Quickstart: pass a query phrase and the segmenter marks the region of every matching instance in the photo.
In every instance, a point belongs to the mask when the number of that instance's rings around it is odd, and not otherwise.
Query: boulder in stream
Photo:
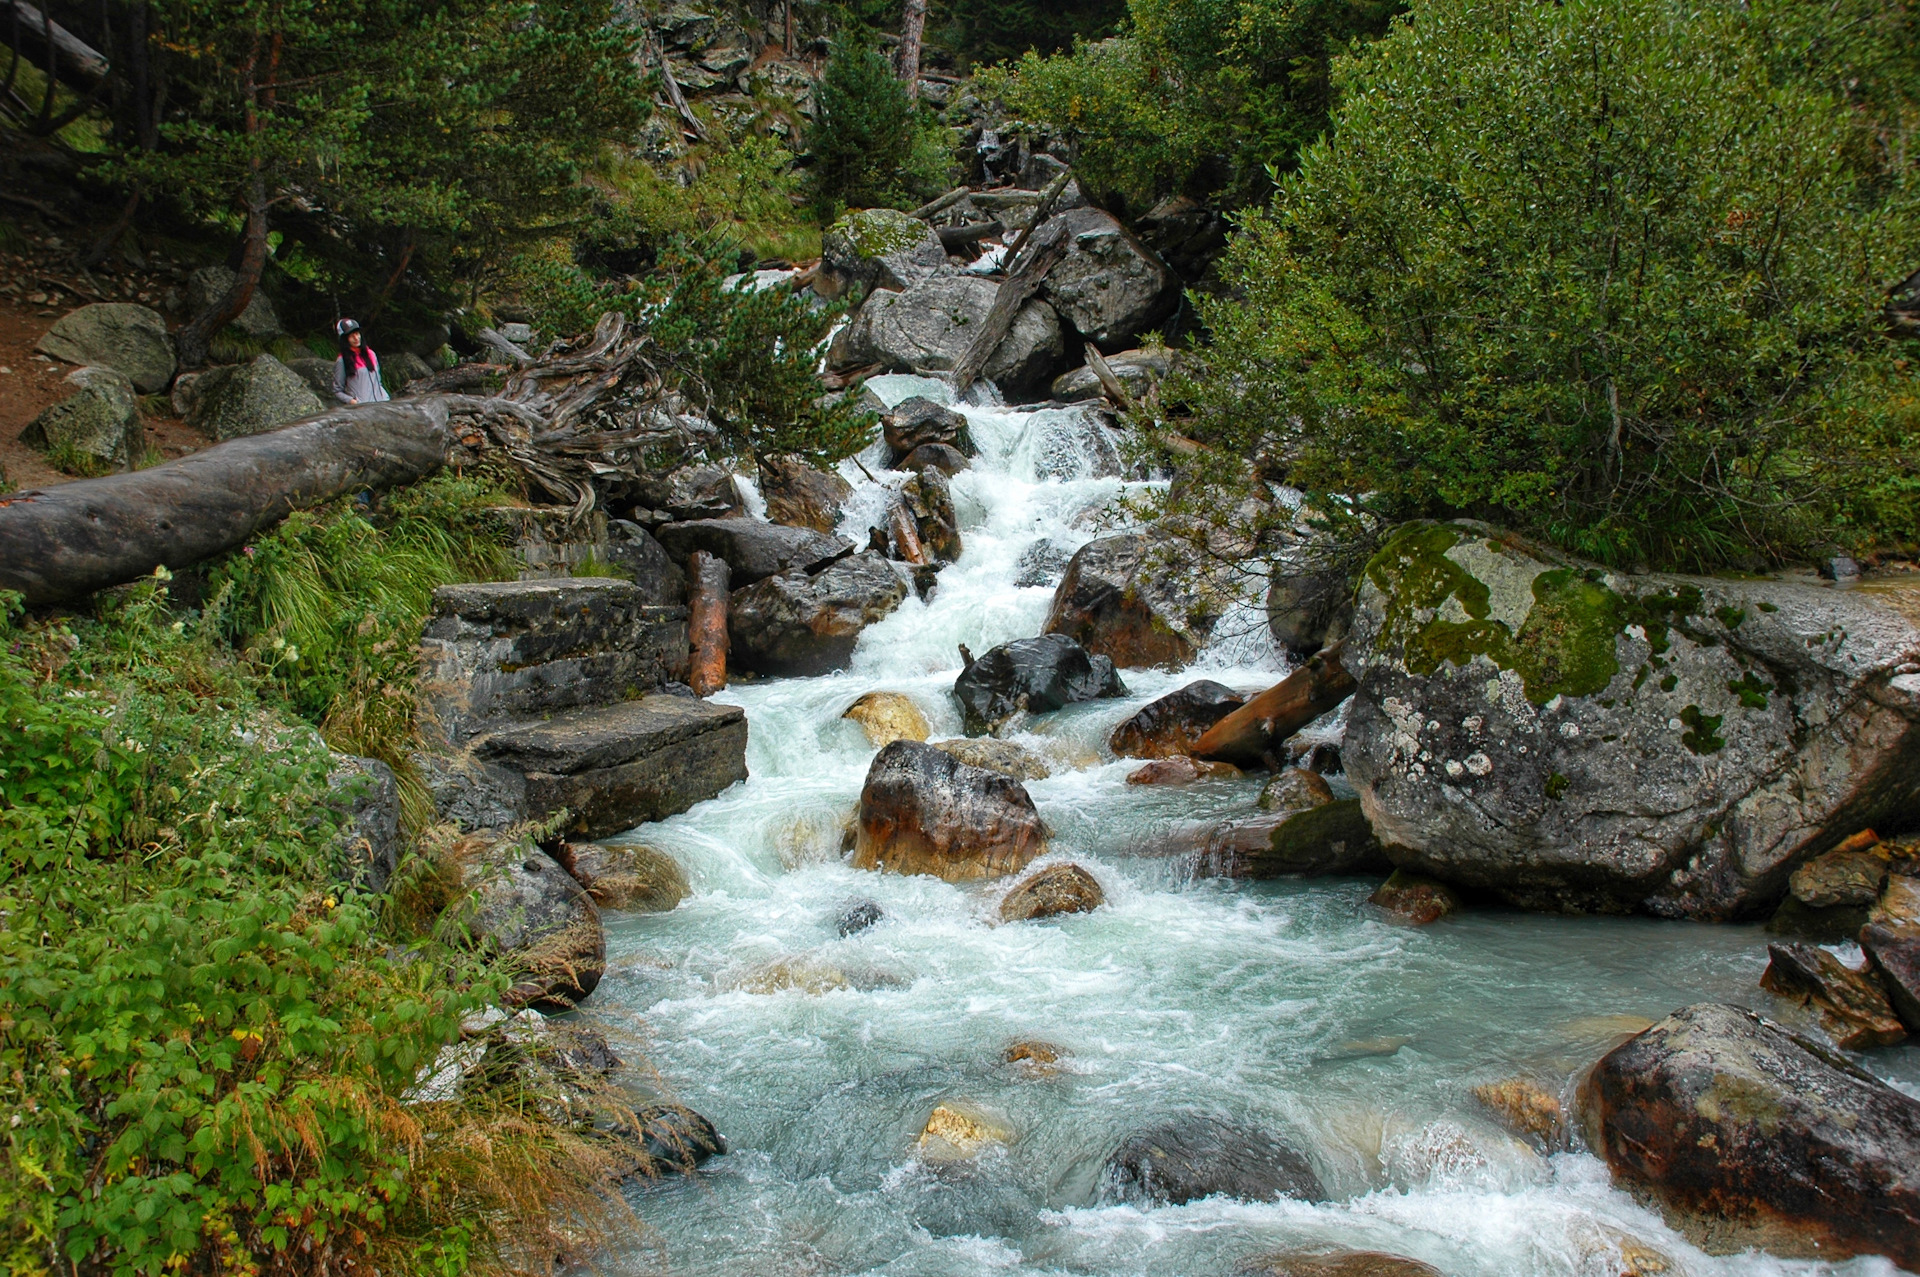
[[[1384,1252],[1343,1250],[1327,1252],[1285,1252],[1260,1256],[1239,1268],[1237,1277],[1443,1277],[1441,1270],[1416,1259]]]
[[[1443,883],[1402,869],[1396,869],[1389,877],[1369,898],[1368,903],[1384,911],[1392,920],[1414,926],[1428,925],[1458,911],[1460,903],[1454,892]]]
[[[1906,1037],[1904,1028],[1894,1014],[1886,993],[1870,967],[1860,971],[1847,966],[1828,950],[1805,943],[1769,944],[1769,964],[1761,979],[1762,988],[1809,1008],[1830,1037],[1844,1049],[1855,1050],[1893,1045]]]
[[[1243,696],[1217,682],[1202,679],[1186,685],[1147,704],[1112,731],[1108,743],[1113,753],[1120,757],[1161,758],[1190,754],[1195,743],[1210,727],[1245,702]]]
[[[599,913],[588,893],[560,865],[525,836],[487,830],[463,840],[455,849],[467,895],[454,905],[472,937],[506,960],[516,980],[503,999],[508,1005],[563,1011],[584,999],[597,987],[605,966],[605,940]]]
[[[901,402],[882,416],[883,437],[896,464],[922,447],[942,446],[951,448],[964,457],[973,453],[966,417],[958,412],[925,397],[913,396]]]
[[[1090,655],[1079,643],[1063,634],[1047,634],[999,645],[974,660],[956,680],[953,692],[963,707],[968,733],[983,734],[1022,713],[1049,712],[1073,703],[1127,694],[1111,659]]]
[[[653,1104],[636,1109],[634,1116],[641,1125],[638,1133],[641,1155],[632,1174],[653,1180],[669,1174],[690,1174],[711,1157],[728,1152],[726,1141],[709,1120],[691,1109],[676,1104]]]
[[[685,871],[673,857],[654,848],[635,844],[604,845],[590,842],[562,842],[554,858],[586,890],[600,908],[638,912],[667,912],[675,909],[691,892]]]
[[[1206,834],[1196,865],[1197,870],[1229,877],[1259,879],[1300,876],[1321,876],[1389,872],[1393,869],[1367,823],[1357,800],[1348,799],[1292,810],[1277,810],[1222,822]]]
[[[798,570],[771,575],[733,593],[729,612],[730,662],[739,668],[772,675],[809,676],[846,668],[863,629],[893,612],[906,597],[908,585],[888,562],[871,552],[844,557],[811,576]]]
[[[1021,782],[1048,778],[1052,773],[1047,763],[1035,752],[1016,742],[982,738],[955,738],[932,742],[933,746],[967,765],[988,770]]]
[[[694,551],[705,551],[727,562],[731,583],[736,590],[782,572],[816,573],[850,554],[854,547],[846,538],[803,527],[791,527],[750,518],[738,517],[687,521],[667,524],[656,533],[660,544],[678,561],[684,563]]]
[[[902,740],[883,747],[872,763],[861,795],[853,863],[856,867],[910,874],[931,874],[953,883],[1017,873],[1045,849],[1046,832],[1029,795],[1018,781],[963,763],[933,746]]]
[[[1056,590],[1044,631],[1070,636],[1094,654],[1110,657],[1116,666],[1177,668],[1191,662],[1207,640],[1218,617],[1219,603],[1195,564],[1171,561],[1172,549],[1137,533],[1094,539],[1074,554]]]
[[[1710,1253],[1727,1254],[1755,1246],[1786,1257],[1817,1257],[1834,1262],[1856,1255],[1883,1255],[1902,1268],[1920,1269],[1920,1103],[1838,1057],[1741,1008],[1708,1003],[1680,1010],[1601,1059],[1581,1088],[1581,1114],[1589,1145],[1608,1163],[1616,1183],[1657,1204],[1673,1226]]]
[[[1920,1033],[1920,928],[1891,926],[1870,921],[1860,932],[1859,943],[1887,996],[1891,1008],[1909,1032]]]
[[[931,729],[924,715],[910,697],[898,692],[877,691],[862,695],[841,716],[859,723],[873,747],[879,748],[899,739],[926,741]]]
[[[1215,1195],[1258,1201],[1292,1198],[1308,1201],[1325,1201],[1326,1193],[1316,1172],[1304,1156],[1272,1135],[1207,1115],[1187,1115],[1127,1137],[1107,1160],[1103,1177],[1103,1196],[1117,1200],[1176,1205]]]
[[[1866,826],[1898,827],[1920,813],[1920,674],[1909,672],[1920,647],[1920,627],[1879,595],[1780,581],[1617,574],[1526,543],[1478,524],[1424,524],[1400,528],[1366,566],[1344,659],[1359,681],[1341,754],[1375,831],[1407,868],[1490,892],[1520,907],[1719,919],[1757,916],[1781,898],[1796,867]]]
[[[921,280],[948,272],[947,254],[930,223],[893,209],[877,208],[852,211],[839,219],[822,235],[820,272],[824,280],[831,280],[825,292],[835,297],[854,287],[900,291]]]
[[[901,292],[880,291],[869,297],[834,344],[831,358],[838,367],[877,364],[888,370],[927,374],[953,371],[992,308],[998,285],[975,275],[955,275],[926,279]],[[1047,302],[1035,299],[1024,306],[981,374],[1011,396],[1020,396],[1045,383],[1065,350],[1058,316]]]
[[[760,491],[765,501],[768,520],[776,524],[808,529],[825,534],[833,533],[843,513],[843,504],[852,493],[852,486],[838,474],[813,468],[797,458],[776,456],[760,459]]]
[[[1047,274],[1041,292],[1076,331],[1105,350],[1119,350],[1167,316],[1179,301],[1180,281],[1158,256],[1111,215],[1092,206],[1063,211],[1034,230],[1025,255],[1034,256],[1059,248],[1064,254]]]
[[[1129,773],[1126,779],[1127,785],[1144,786],[1185,785],[1204,779],[1237,779],[1244,776],[1244,772],[1230,764],[1196,759],[1183,755],[1177,755],[1153,760]]]
[[[1105,903],[1104,891],[1092,874],[1077,864],[1062,864],[1048,867],[1019,883],[1002,899],[998,912],[1002,922],[1030,921],[1074,913],[1091,912]]]

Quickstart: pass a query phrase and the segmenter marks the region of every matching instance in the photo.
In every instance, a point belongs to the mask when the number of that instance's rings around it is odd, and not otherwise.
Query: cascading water
[[[1104,430],[1077,411],[963,407],[980,457],[952,485],[966,546],[927,602],[912,599],[862,636],[850,670],[832,676],[739,684],[720,695],[749,714],[751,779],[686,814],[631,835],[678,857],[694,894],[672,914],[609,917],[609,969],[592,1006],[649,1064],[658,1091],[711,1117],[734,1149],[694,1178],[636,1187],[631,1200],[648,1230],[607,1261],[629,1274],[1230,1274],[1248,1257],[1281,1249],[1379,1249],[1423,1259],[1449,1274],[1621,1274],[1623,1244],[1659,1253],[1672,1273],[1894,1273],[1879,1259],[1834,1265],[1700,1253],[1609,1182],[1602,1164],[1581,1152],[1544,1156],[1500,1130],[1470,1098],[1473,1085],[1523,1074],[1555,1085],[1624,1033],[1679,1006],[1708,999],[1757,1004],[1765,951],[1757,928],[1476,912],[1418,931],[1387,925],[1363,904],[1374,882],[1343,879],[1245,884],[1188,878],[1175,832],[1254,809],[1257,780],[1130,788],[1103,741],[1140,704],[1202,674],[1248,691],[1272,684],[1283,667],[1253,626],[1232,626],[1192,671],[1125,671],[1131,696],[1045,715],[1019,736],[1055,773],[1027,786],[1054,835],[1050,857],[1091,867],[1108,893],[1105,908],[1052,922],[995,925],[1002,884],[971,886],[852,870],[841,850],[874,749],[842,711],[872,689],[909,694],[942,737],[961,733],[951,689],[963,642],[976,651],[1040,632],[1058,570],[1124,486]],[[1150,1209],[1111,1200],[1099,1180],[1103,1160],[1129,1133],[1196,1111],[1275,1131],[1312,1156],[1330,1203],[1206,1201]],[[1011,1144],[965,1164],[928,1165],[915,1140],[939,1103],[974,1105],[1014,1133]],[[848,466],[858,486],[845,530],[862,543],[888,492]],[[1002,1051],[1019,1039],[1042,1039],[1066,1053],[1053,1071],[1006,1065]],[[890,405],[914,394],[951,399],[940,382],[891,376],[867,383]],[[843,939],[835,923],[853,897],[878,902],[884,921]],[[1920,1065],[1909,1051],[1871,1065],[1917,1095]]]

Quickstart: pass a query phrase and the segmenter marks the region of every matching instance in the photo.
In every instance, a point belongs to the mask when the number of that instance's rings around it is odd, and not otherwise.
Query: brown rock
[[[1886,994],[1891,1008],[1908,1030],[1920,1033],[1920,928],[1900,928],[1881,923],[1869,923],[1861,931],[1859,941],[1872,970]]]
[[[1117,667],[1180,667],[1192,661],[1217,618],[1181,587],[1190,573],[1169,571],[1156,557],[1164,551],[1142,535],[1126,534],[1095,539],[1074,554],[1055,593],[1043,631],[1070,636],[1094,655],[1108,657]]]
[[[1222,876],[1257,879],[1368,873],[1391,873],[1394,868],[1374,836],[1357,799],[1347,799],[1296,812],[1278,811],[1223,822],[1206,834],[1197,870]]]
[[[1898,927],[1920,928],[1920,876],[1896,874],[1889,877],[1880,898],[1869,913],[1869,922]]]
[[[1439,1270],[1423,1262],[1406,1257],[1375,1251],[1338,1251],[1316,1253],[1288,1252],[1263,1256],[1251,1261],[1239,1270],[1243,1277],[1442,1277]]]
[[[1338,649],[1328,649],[1317,655],[1279,683],[1228,714],[1210,728],[1193,747],[1193,754],[1245,765],[1255,765],[1274,752],[1299,729],[1340,704],[1352,694],[1356,683],[1343,667]]]
[[[1126,783],[1130,785],[1180,785],[1189,784],[1201,779],[1236,779],[1245,775],[1240,769],[1229,764],[1193,759],[1184,755],[1156,759],[1136,769],[1127,776]]]
[[[997,877],[1021,870],[1045,848],[1045,830],[1029,795],[1019,781],[964,764],[934,746],[903,740],[886,745],[875,758],[862,791],[853,861],[855,867],[911,874],[929,874],[954,882]]]
[[[1014,1140],[1014,1132],[1004,1119],[977,1106],[960,1100],[938,1105],[930,1115],[917,1142],[917,1151],[922,1158],[931,1162],[951,1162],[971,1159],[995,1146],[1005,1147]]]
[[[933,747],[970,766],[988,770],[1021,782],[1048,778],[1052,773],[1046,762],[1031,750],[1014,742],[985,738],[955,738],[933,742]]]
[[[1003,1062],[1024,1066],[1033,1071],[1052,1071],[1052,1067],[1067,1053],[1053,1044],[1038,1040],[1022,1040],[1010,1044],[1002,1053]]]
[[[646,912],[667,912],[675,908],[690,892],[688,880],[678,862],[664,852],[641,845],[604,845],[596,843],[563,842],[554,858],[583,887],[600,908]]]
[[[1817,909],[1839,906],[1868,906],[1876,902],[1888,877],[1889,856],[1878,848],[1878,840],[1867,830],[1868,845],[1856,846],[1858,838],[1850,839],[1840,847],[1810,860],[1795,870],[1789,880],[1789,890],[1792,896],[1803,904]]]
[[[794,457],[763,458],[760,468],[760,489],[766,504],[768,520],[773,523],[810,529],[824,533],[833,533],[842,515],[844,502],[852,493],[851,485],[838,475],[815,469]]]
[[[1066,864],[1049,867],[1015,886],[1002,900],[999,912],[1002,922],[1035,920],[1072,913],[1090,912],[1105,903],[1104,893],[1096,879],[1079,865]]]
[[[1849,968],[1829,951],[1806,943],[1769,944],[1769,965],[1761,980],[1761,987],[1812,1009],[1826,1032],[1843,1048],[1854,1050],[1891,1045],[1905,1038],[1905,1030],[1893,1013],[1884,990],[1868,971]]]
[[[924,742],[931,731],[926,718],[910,698],[901,693],[877,691],[861,696],[841,717],[860,723],[871,744],[878,748],[900,739]]]
[[[1149,703],[1115,729],[1109,739],[1109,747],[1120,757],[1157,758],[1191,754],[1194,745],[1211,726],[1244,703],[1243,696],[1212,680],[1198,680]]]
[[[938,442],[930,442],[918,446],[901,461],[898,468],[918,473],[931,468],[950,476],[970,468],[970,460],[954,446]]]
[[[1473,1097],[1510,1131],[1532,1142],[1545,1151],[1556,1151],[1567,1147],[1567,1129],[1563,1107],[1558,1097],[1533,1080],[1520,1076],[1474,1086]]]
[[[913,519],[919,541],[929,556],[937,562],[955,562],[961,557],[963,545],[956,514],[945,472],[936,467],[928,467],[904,483],[900,497]]]
[[[1396,870],[1369,898],[1369,903],[1386,911],[1394,920],[1417,926],[1430,924],[1458,910],[1461,904],[1455,893],[1443,883],[1402,870]]]
[[[1703,1003],[1678,1012],[1602,1058],[1581,1088],[1580,1111],[1589,1144],[1608,1164],[1618,1185],[1659,1204],[1671,1224],[1712,1254],[1760,1247],[1779,1255],[1837,1261],[1853,1255],[1881,1254],[1903,1268],[1920,1268],[1920,1104],[1842,1059],[1737,1007]]]
[[[1262,810],[1290,814],[1306,811],[1335,802],[1331,788],[1323,778],[1314,772],[1296,767],[1289,767],[1276,774],[1263,788],[1257,803]]]

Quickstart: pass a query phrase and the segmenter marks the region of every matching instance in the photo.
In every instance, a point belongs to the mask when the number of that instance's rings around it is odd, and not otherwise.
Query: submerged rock
[[[1442,1277],[1441,1271],[1423,1262],[1403,1256],[1374,1251],[1335,1251],[1331,1252],[1287,1252],[1261,1256],[1238,1269],[1240,1277]]]
[[[1568,1128],[1564,1108],[1559,1098],[1531,1078],[1514,1077],[1475,1086],[1472,1091],[1475,1100],[1510,1131],[1529,1141],[1542,1151],[1552,1152],[1566,1149],[1568,1141]]]
[[[1052,773],[1047,763],[1035,752],[1015,742],[990,739],[956,738],[932,742],[933,747],[970,766],[994,772],[1021,782],[1048,778]]]
[[[1001,922],[1029,921],[1072,913],[1091,912],[1105,903],[1105,895],[1097,880],[1083,868],[1073,863],[1049,867],[1018,884],[1004,897],[999,907]]]
[[[1841,1047],[1852,1050],[1893,1045],[1906,1037],[1903,1026],[1894,1015],[1885,992],[1870,970],[1850,969],[1829,951],[1809,944],[1769,944],[1769,965],[1761,979],[1762,988],[1810,1008],[1830,1037]]]
[[[866,931],[885,919],[886,915],[883,907],[873,900],[861,898],[850,902],[844,907],[835,924],[837,935],[844,938]]]
[[[895,740],[926,741],[931,729],[924,715],[910,697],[896,692],[877,691],[862,695],[841,716],[859,723],[873,747],[883,747]]]
[[[1258,879],[1392,872],[1392,866],[1368,825],[1357,800],[1349,799],[1293,811],[1264,812],[1256,816],[1226,821],[1207,833],[1197,869],[1230,877]]]
[[[1173,550],[1136,533],[1093,540],[1074,554],[1055,593],[1044,632],[1072,637],[1091,653],[1111,658],[1116,666],[1132,668],[1155,666],[1175,668],[1191,662],[1212,632],[1219,608],[1196,564],[1161,562]]]
[[[1853,1255],[1879,1254],[1906,1268],[1920,1268],[1920,1104],[1846,1062],[1737,1007],[1702,1003],[1677,1012],[1600,1060],[1581,1089],[1581,1110],[1589,1144],[1606,1160],[1617,1183],[1660,1206],[1670,1223],[1711,1254],[1758,1247],[1786,1257],[1817,1257],[1835,1262]]]
[[[1023,712],[1040,714],[1078,702],[1127,694],[1111,660],[1103,656],[1090,656],[1079,643],[1062,634],[1048,634],[999,645],[973,661],[955,682],[954,693],[963,707],[968,732],[980,735]]]
[[[1004,1147],[1013,1142],[1014,1132],[1004,1120],[980,1107],[962,1102],[948,1102],[937,1106],[930,1115],[916,1144],[916,1151],[924,1160],[937,1163],[971,1159],[994,1147]]]
[[[906,597],[907,585],[887,561],[869,552],[843,558],[813,575],[789,570],[733,592],[729,612],[730,662],[739,668],[773,675],[812,676],[847,667],[863,629],[893,612]]]
[[[1023,1039],[1010,1044],[1002,1051],[1001,1060],[1007,1064],[1019,1066],[1031,1073],[1050,1074],[1058,1070],[1054,1067],[1069,1053],[1054,1044],[1036,1039]]]
[[[1872,595],[1775,581],[1617,574],[1531,546],[1477,524],[1412,524],[1398,531],[1366,567],[1345,659],[1359,681],[1341,754],[1375,831],[1407,868],[1488,891],[1520,907],[1722,919],[1756,915],[1782,897],[1793,869],[1867,824],[1897,825],[1920,810],[1920,772],[1909,761],[1920,744],[1920,674],[1901,673],[1920,646],[1920,627]]]
[[[633,1173],[651,1179],[670,1174],[690,1174],[711,1157],[728,1152],[727,1143],[709,1120],[689,1108],[672,1104],[657,1104],[636,1109],[635,1116],[640,1123],[639,1140],[642,1155]]]
[[[911,874],[929,874],[954,882],[996,877],[1020,871],[1045,849],[1045,830],[1029,795],[1018,781],[962,763],[934,746],[902,740],[883,747],[871,765],[861,797],[853,862],[856,867]]]
[[[1402,869],[1397,869],[1369,898],[1369,903],[1383,910],[1394,920],[1417,926],[1427,925],[1458,911],[1460,904],[1457,896],[1445,884]]]
[[[1155,700],[1121,723],[1109,737],[1109,748],[1120,757],[1156,758],[1189,755],[1198,739],[1219,720],[1243,704],[1245,697],[1212,680],[1198,680]]]
[[[590,896],[557,862],[523,836],[510,837],[494,830],[468,837],[455,850],[467,896],[454,905],[472,936],[506,961],[516,980],[502,1000],[509,1006],[529,1006],[542,1010],[564,1010],[585,999],[597,987],[605,967],[605,938],[599,914]]]
[[[1192,1114],[1130,1136],[1108,1157],[1103,1177],[1103,1195],[1119,1200],[1176,1205],[1216,1195],[1259,1201],[1288,1197],[1309,1201],[1325,1200],[1326,1193],[1317,1174],[1304,1156],[1266,1132],[1244,1129],[1214,1117]]]

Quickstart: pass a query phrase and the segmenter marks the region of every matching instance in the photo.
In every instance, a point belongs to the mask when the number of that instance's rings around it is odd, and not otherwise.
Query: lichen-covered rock
[[[20,432],[19,439],[64,464],[76,464],[84,469],[104,469],[125,465],[140,455],[144,443],[133,383],[120,371],[103,367],[81,367],[68,374],[65,381],[74,391],[66,398],[42,411]]]
[[[852,493],[852,486],[837,474],[816,469],[794,457],[762,458],[760,466],[760,491],[766,503],[767,517],[773,523],[808,529],[832,534],[842,515],[844,502]]]
[[[945,250],[930,223],[891,209],[866,209],[848,213],[833,224],[822,236],[821,272],[833,280],[827,291],[836,296],[855,285],[898,291],[949,269]]]
[[[1248,1130],[1212,1116],[1189,1115],[1130,1136],[1108,1158],[1103,1177],[1103,1196],[1118,1200],[1177,1205],[1217,1195],[1256,1201],[1293,1198],[1309,1201],[1325,1200],[1326,1193],[1318,1176],[1305,1156],[1264,1131]]]
[[[502,1000],[511,1005],[563,1011],[587,997],[597,986],[605,966],[604,934],[597,908],[588,893],[561,866],[526,837],[487,831],[469,837],[456,850],[468,896],[454,905],[471,935],[507,961],[516,981]]]
[[[803,527],[792,527],[750,518],[715,518],[671,523],[659,529],[656,537],[668,554],[683,564],[694,551],[705,551],[728,563],[731,585],[737,590],[777,574],[795,571],[814,574],[851,553],[854,545],[844,537]]]
[[[1018,884],[1003,898],[998,909],[1002,922],[1030,921],[1074,913],[1091,912],[1105,903],[1104,891],[1092,874],[1076,864],[1062,864],[1046,868]]]
[[[1359,680],[1341,755],[1375,831],[1401,864],[1532,908],[1645,912],[1710,919],[1750,916],[1778,901],[1795,866],[1866,825],[1898,827],[1920,810],[1920,675],[1898,672],[1920,656],[1920,630],[1900,612],[1871,596],[1775,581],[1615,575],[1469,524],[1416,524],[1399,530],[1366,567],[1345,662]]]
[[[141,392],[151,394],[166,390],[173,378],[177,362],[174,347],[163,316],[144,306],[128,303],[94,303],[77,309],[58,319],[34,346],[37,351],[71,364],[111,368],[126,376]]]
[[[1034,231],[1026,251],[1032,257],[1060,245],[1065,253],[1047,274],[1041,293],[1076,331],[1105,350],[1118,350],[1167,316],[1179,301],[1180,281],[1150,249],[1109,214],[1092,206],[1059,213]]]
[[[1906,1037],[1905,1031],[1889,1004],[1887,995],[1872,971],[1849,968],[1829,951],[1809,944],[1769,944],[1769,964],[1761,979],[1761,987],[1812,1010],[1824,1031],[1841,1047],[1852,1050],[1893,1045]]]
[[[1382,910],[1393,920],[1415,926],[1425,926],[1458,911],[1459,899],[1445,884],[1401,869],[1397,869],[1369,898],[1369,903]]]
[[[729,611],[730,661],[739,668],[775,675],[811,676],[847,667],[862,630],[894,611],[906,597],[907,585],[891,565],[873,553],[846,556],[812,576],[795,570],[768,577],[733,593]]]
[[[874,748],[881,748],[895,740],[925,741],[931,730],[926,718],[912,699],[901,693],[877,691],[860,696],[841,716],[859,723]]]
[[[907,874],[929,874],[953,883],[1017,873],[1045,849],[1045,830],[1029,795],[1018,781],[964,764],[930,745],[902,740],[888,745],[873,760],[861,795],[853,865]]]
[[[209,369],[197,379],[186,423],[219,442],[272,430],[323,410],[324,405],[301,377],[269,354],[261,354],[249,363]]]
[[[937,373],[953,371],[987,317],[997,291],[996,285],[975,275],[931,277],[901,292],[881,291],[870,297],[836,341],[831,355],[836,366],[880,365],[888,371]],[[1011,396],[1020,396],[1046,381],[1065,349],[1058,316],[1044,301],[1032,300],[1024,306],[981,374]]]
[[[1041,757],[1026,747],[1015,742],[983,738],[956,738],[932,742],[933,747],[970,766],[988,770],[1021,782],[1048,778],[1052,771]]]
[[[1091,656],[1079,643],[1064,635],[1052,633],[999,645],[973,661],[956,680],[953,691],[963,708],[968,732],[980,735],[1022,713],[1048,712],[1076,702],[1126,695],[1112,661],[1104,656]]]
[[[256,286],[246,308],[226,327],[244,336],[259,341],[267,341],[285,332],[276,311],[264,290]],[[211,265],[197,269],[189,276],[187,292],[189,310],[196,315],[221,300],[232,286],[236,278],[234,271],[219,265]]]
[[[1244,703],[1244,696],[1213,680],[1198,680],[1155,700],[1121,723],[1109,737],[1108,746],[1118,757],[1161,758],[1187,755],[1206,730]]]
[[[334,360],[317,357],[296,357],[283,361],[284,365],[297,375],[322,402],[333,402],[332,377]],[[191,399],[181,393],[181,384],[197,374],[184,374],[176,380],[174,403],[176,414],[184,417]]]
[[[1211,634],[1221,606],[1201,572],[1187,570],[1195,565],[1171,563],[1172,549],[1138,534],[1121,534],[1091,541],[1075,553],[1056,591],[1045,626],[1046,633],[1068,635],[1092,653],[1107,657],[1121,668],[1159,667],[1174,668],[1190,663]]]
[[[1608,1054],[1594,1068],[1581,1089],[1580,1108],[1588,1143],[1608,1164],[1618,1185],[1657,1203],[1673,1225],[1710,1253],[1733,1253],[1753,1246],[1787,1257],[1817,1257],[1834,1263],[1853,1255],[1879,1254],[1906,1269],[1920,1268],[1920,1103],[1835,1056],[1738,1007],[1703,1003],[1681,1010]]]

